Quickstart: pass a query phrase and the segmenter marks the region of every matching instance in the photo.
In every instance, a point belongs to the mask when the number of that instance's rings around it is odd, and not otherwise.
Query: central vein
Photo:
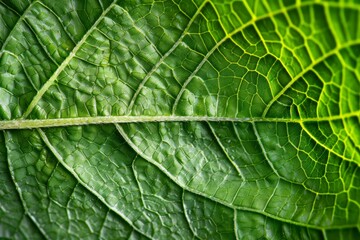
[[[13,129],[28,129],[33,128],[56,127],[76,125],[101,124],[124,123],[134,123],[157,122],[188,122],[192,121],[219,122],[245,122],[249,123],[258,122],[273,122],[294,123],[317,122],[341,120],[353,117],[360,117],[360,110],[354,112],[335,116],[331,116],[312,118],[300,119],[282,118],[244,117],[220,117],[198,116],[126,116],[107,116],[85,117],[68,118],[48,119],[41,119],[33,120],[23,119],[0,121],[0,130]]]

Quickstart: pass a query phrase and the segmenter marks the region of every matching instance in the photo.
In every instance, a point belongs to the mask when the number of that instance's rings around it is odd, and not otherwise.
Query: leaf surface
[[[360,4],[348,1],[226,1],[210,0],[176,1],[100,1],[1,0],[0,5],[0,170],[0,237],[15,239],[33,238],[58,239],[279,239],[355,239],[359,237],[360,195],[360,88],[358,58],[360,52],[359,19]]]

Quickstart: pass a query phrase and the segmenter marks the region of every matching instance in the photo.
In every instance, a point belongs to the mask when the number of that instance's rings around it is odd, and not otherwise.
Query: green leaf
[[[19,239],[358,239],[360,235],[360,72],[359,64],[360,46],[359,3],[345,0],[341,1],[189,0],[182,1],[126,0],[68,0],[56,1],[0,0],[0,151],[0,238]]]

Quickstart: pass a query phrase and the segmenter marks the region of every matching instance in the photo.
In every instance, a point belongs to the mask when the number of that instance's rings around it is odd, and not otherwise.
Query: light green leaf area
[[[198,0],[86,0],[0,0],[0,162],[0,238],[13,239],[360,239],[360,228],[360,3],[355,0],[332,1]]]

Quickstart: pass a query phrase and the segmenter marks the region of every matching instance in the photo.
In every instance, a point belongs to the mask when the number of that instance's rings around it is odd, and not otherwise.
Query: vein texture
[[[155,0],[86,0],[35,0],[0,0],[0,143],[0,238],[23,239],[306,239],[358,239],[360,235],[360,75],[359,66],[360,44],[359,5],[356,1],[262,0]]]

